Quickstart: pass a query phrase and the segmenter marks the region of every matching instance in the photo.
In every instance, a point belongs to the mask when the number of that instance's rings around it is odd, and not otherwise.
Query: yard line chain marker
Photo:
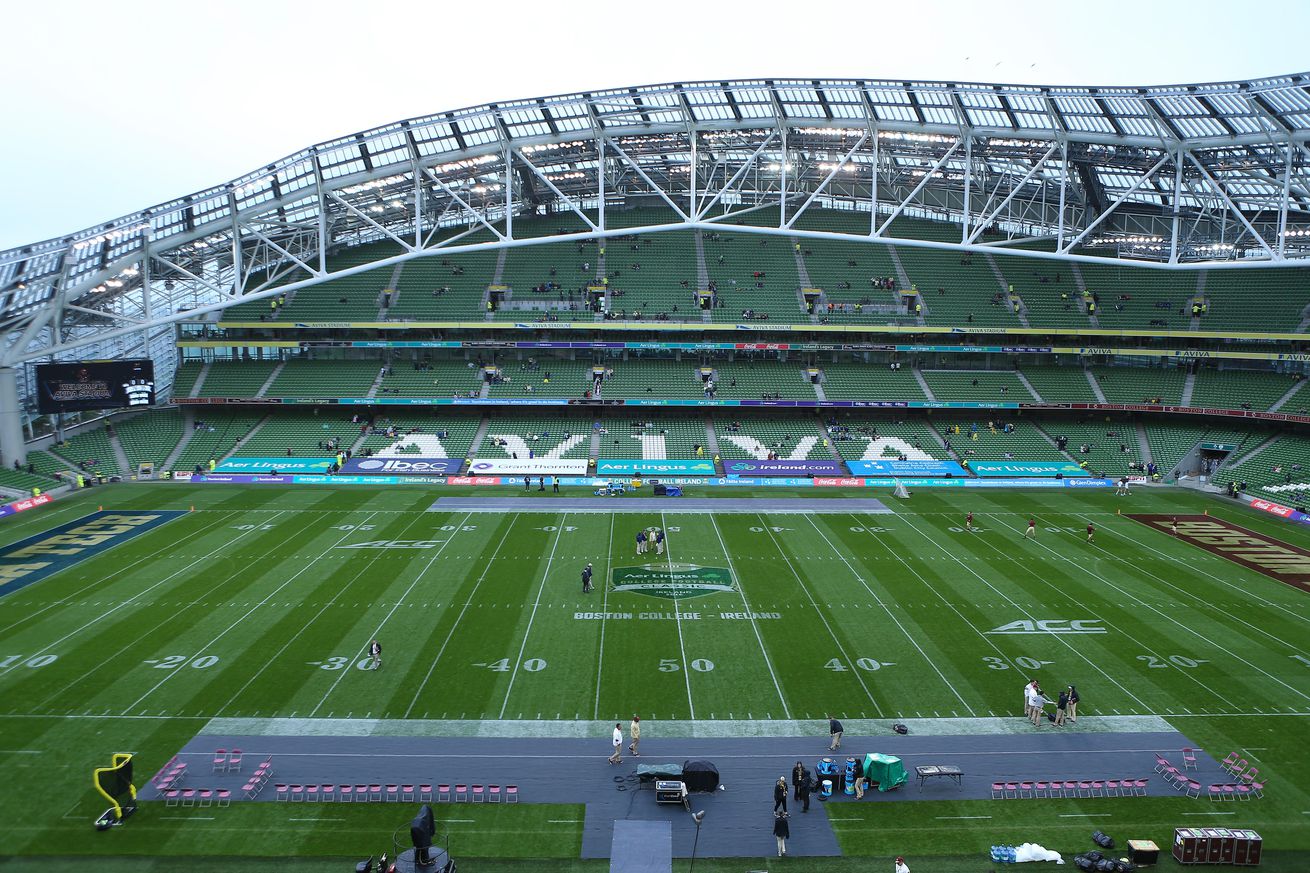
[[[796,579],[798,584],[805,593],[814,608],[816,613],[828,631],[844,660],[854,665],[855,659],[851,658],[807,587],[790,559],[782,548],[770,527],[764,520],[762,515],[757,514],[760,523]],[[882,708],[869,689],[858,669],[851,671],[868,698],[873,704],[880,717],[884,715]]]
[[[746,596],[743,582],[736,572],[734,564],[712,513],[709,517],[730,570],[737,581],[743,604],[750,619],[751,625],[764,658],[784,712],[784,717],[790,720],[792,717],[779,681],[764,644],[750,604]]]
[[[86,629],[99,622],[118,610],[131,604],[151,591],[190,569],[197,564],[228,547],[255,531],[251,530],[244,532],[231,540],[219,546],[210,552],[165,577],[148,588],[129,598],[87,622],[73,631],[49,643],[31,656],[39,655],[47,652],[54,647],[79,634]],[[14,669],[16,664],[3,669],[0,676]]]
[[[946,678],[933,659],[929,657],[914,637],[902,624],[892,611],[882,600],[845,556],[829,539],[820,527],[816,524],[810,515],[804,516],[825,542],[847,567],[852,574],[874,598],[877,605],[886,611],[888,615],[943,682],[972,716],[976,714],[974,709],[960,694],[955,685]]]
[[[491,569],[500,550],[520,516],[516,513],[486,564],[480,576],[466,599],[455,621],[428,669],[403,717],[408,718],[419,701],[425,688],[475,596],[479,588]],[[484,662],[473,666],[485,666]],[[471,517],[470,513],[465,519]]]
[[[332,552],[330,548],[321,553],[285,581],[259,602],[249,609],[240,617],[207,643],[200,647],[199,651],[187,659],[179,668],[191,662],[202,655],[212,646],[247,619],[261,606],[306,572],[321,558]],[[174,676],[183,673],[180,669],[170,671],[124,710],[130,710],[136,708],[149,696]],[[348,538],[355,530],[353,525],[350,530],[345,532],[333,547]],[[365,519],[365,523],[373,517],[374,513]]]
[[[1217,642],[1144,601],[1099,574],[1088,569],[1084,571],[1162,618],[1172,624],[1209,644],[1306,700],[1310,700],[1310,695],[1305,693],[1276,677]],[[1074,563],[1043,543],[1038,543],[1045,549],[1066,563]],[[1100,552],[1105,549],[1094,545]]]
[[[1059,642],[1094,670],[1118,688],[1140,706],[1149,710],[1147,704],[1095,663],[1059,634],[1049,634],[1051,638]],[[994,591],[1011,606],[1031,620],[1037,621],[1031,611],[1025,610],[1015,601],[962,561],[956,560],[957,563],[985,585]],[[905,516],[901,517],[917,533],[949,557],[953,557],[952,553],[933,538],[921,530]]]
[[[219,708],[220,712],[233,704],[248,687],[262,675],[264,671],[276,661],[288,648],[326,612],[331,608],[332,603],[340,598],[344,593],[370,570],[383,552],[376,552],[360,571],[355,574],[336,594],[328,598],[321,608],[292,636],[284,644],[271,658],[266,659],[256,672],[251,676],[231,698]],[[406,524],[400,535],[404,536],[418,519]],[[355,531],[360,526],[355,526]]]
[[[510,696],[535,618],[545,586],[549,578],[550,571],[564,528],[568,513],[562,515],[556,531],[556,537],[547,561],[543,577],[535,598],[527,627],[524,632],[519,652],[515,661],[506,693],[500,712],[499,717],[504,718]]]

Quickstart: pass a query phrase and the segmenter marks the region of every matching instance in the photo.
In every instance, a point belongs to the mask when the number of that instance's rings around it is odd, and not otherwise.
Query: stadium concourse
[[[1310,205],[1305,188],[1310,78],[1298,74],[1255,81],[1136,89],[832,81],[684,83],[472,107],[318,144],[221,186],[0,257],[0,755],[26,789],[0,798],[4,853],[69,866],[108,853],[174,866],[297,856],[329,862],[407,848],[407,822],[428,802],[460,866],[565,871],[613,855],[667,870],[696,853],[760,866],[773,851],[774,784],[792,799],[792,850],[818,873],[840,873],[908,854],[916,871],[977,869],[993,845],[1031,840],[1073,856],[1094,827],[1169,847],[1175,828],[1214,825],[1262,833],[1273,869],[1307,870],[1310,523]],[[798,814],[791,769],[844,764],[879,782]],[[641,791],[648,761],[672,779],[718,771],[722,784],[682,800],[679,787]],[[98,818],[113,834],[93,844],[80,831]]]

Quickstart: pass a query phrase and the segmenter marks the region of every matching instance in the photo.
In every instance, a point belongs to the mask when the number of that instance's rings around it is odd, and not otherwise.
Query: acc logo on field
[[[628,567],[619,567],[614,569],[611,575],[611,592],[630,592],[670,599],[679,599],[718,593],[731,593],[737,590],[729,568],[709,567],[678,563],[665,563]]]
[[[986,633],[997,635],[1033,634],[1100,634],[1107,633],[1107,629],[1102,626],[1102,620],[1018,620],[1000,626]]]

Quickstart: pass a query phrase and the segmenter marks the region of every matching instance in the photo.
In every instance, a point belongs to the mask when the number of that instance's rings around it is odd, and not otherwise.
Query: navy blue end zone
[[[186,513],[178,510],[142,511],[130,510],[114,511],[96,512],[6,546],[0,549],[0,598],[138,536]]]

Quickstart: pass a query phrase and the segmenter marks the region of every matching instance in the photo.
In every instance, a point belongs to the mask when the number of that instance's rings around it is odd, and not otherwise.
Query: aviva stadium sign
[[[709,567],[679,563],[658,563],[638,566],[614,568],[611,577],[611,592],[629,592],[670,599],[680,599],[718,593],[731,593],[737,591],[729,568]]]

